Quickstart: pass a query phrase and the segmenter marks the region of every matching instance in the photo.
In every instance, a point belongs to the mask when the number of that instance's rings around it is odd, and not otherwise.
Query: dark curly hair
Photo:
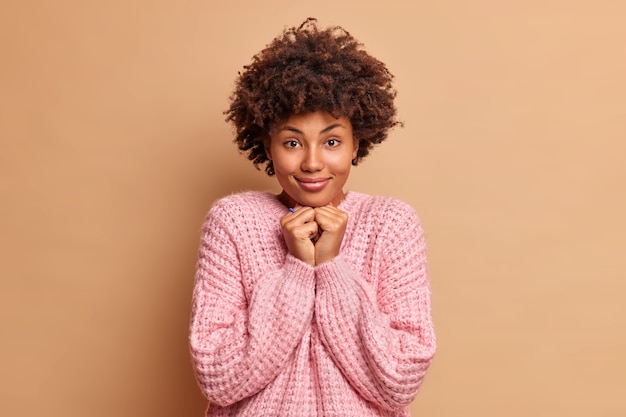
[[[263,50],[252,58],[252,63],[243,67],[236,81],[229,109],[225,111],[226,121],[233,123],[236,129],[235,141],[240,149],[259,168],[260,164],[266,163],[265,170],[271,177],[274,173],[273,164],[266,154],[263,141],[268,137],[270,128],[276,123],[287,119],[290,115],[325,110],[335,117],[346,117],[352,124],[354,138],[359,141],[358,154],[352,162],[354,166],[368,154],[372,147],[386,139],[389,129],[402,123],[396,120],[396,109],[394,103],[396,92],[392,85],[393,76],[384,64],[364,51],[361,44],[345,30],[337,25],[323,30],[318,29],[316,19],[310,17],[298,27],[286,29]]]

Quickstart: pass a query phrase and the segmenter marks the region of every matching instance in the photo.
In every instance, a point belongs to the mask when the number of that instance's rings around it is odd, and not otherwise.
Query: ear
[[[272,160],[271,149],[271,139],[269,136],[265,136],[263,139],[263,144],[265,152],[269,160]]]
[[[354,160],[356,157],[358,153],[359,145],[360,141],[357,139],[353,137],[353,148],[352,159]]]

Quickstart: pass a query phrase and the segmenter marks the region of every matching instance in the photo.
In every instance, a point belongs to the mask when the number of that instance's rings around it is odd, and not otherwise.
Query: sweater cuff
[[[302,261],[291,254],[289,252],[285,258],[285,262],[283,267],[285,272],[287,276],[293,277],[297,280],[302,282],[303,284],[312,283],[315,278],[315,272],[314,267],[307,263]]]
[[[329,261],[321,264],[314,267],[315,273],[318,278],[317,285],[320,286],[325,286],[325,284],[334,281],[338,276],[343,280],[349,279],[350,275],[354,274],[350,266],[345,261],[341,255],[339,255]]]

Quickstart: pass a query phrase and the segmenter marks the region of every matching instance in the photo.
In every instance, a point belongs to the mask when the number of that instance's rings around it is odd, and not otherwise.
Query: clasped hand
[[[338,255],[346,228],[348,217],[346,213],[331,205],[314,208],[310,207],[296,206],[294,213],[290,212],[281,218],[283,236],[290,253],[297,258],[313,266],[318,265],[331,260]]]

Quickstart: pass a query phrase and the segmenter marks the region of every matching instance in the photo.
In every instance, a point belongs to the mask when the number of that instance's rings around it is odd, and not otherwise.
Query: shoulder
[[[227,226],[243,222],[247,219],[251,218],[251,212],[256,214],[272,210],[275,198],[272,193],[259,191],[246,191],[225,196],[220,198],[213,203],[208,212],[205,219],[205,225],[217,223]]]
[[[410,221],[412,222],[419,221],[416,211],[411,205],[404,201],[394,197],[379,195],[370,195],[362,193],[350,192],[350,197],[352,200],[350,208],[353,213],[358,216],[362,216],[378,218],[382,223],[393,223],[405,221]]]
[[[209,211],[209,215],[217,215],[221,216],[227,214],[233,214],[250,212],[249,210],[254,209],[258,210],[264,207],[269,207],[273,198],[272,194],[268,192],[256,191],[245,191],[222,197],[215,201],[212,205]]]
[[[394,197],[379,195],[370,195],[359,193],[353,193],[348,213],[355,234],[376,236],[381,241],[397,242],[422,236],[423,232],[420,220],[414,208],[406,202]]]

